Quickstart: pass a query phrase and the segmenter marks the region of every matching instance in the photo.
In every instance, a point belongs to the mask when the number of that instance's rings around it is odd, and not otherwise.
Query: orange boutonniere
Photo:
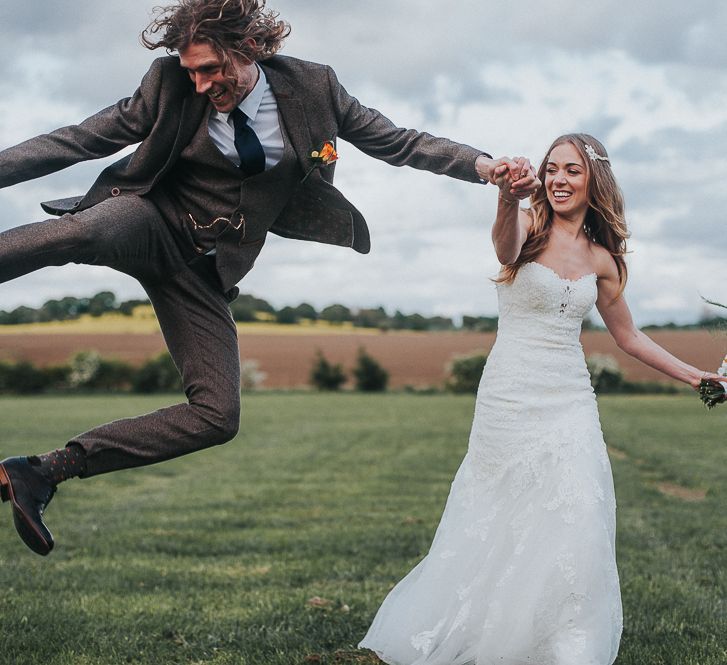
[[[314,162],[312,167],[308,170],[301,182],[304,182],[312,172],[314,170],[322,166],[329,166],[338,160],[338,154],[335,148],[333,141],[325,141],[319,149],[312,150],[310,154],[310,159]]]

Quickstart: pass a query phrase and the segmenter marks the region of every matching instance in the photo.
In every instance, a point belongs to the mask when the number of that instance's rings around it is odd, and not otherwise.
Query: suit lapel
[[[180,114],[179,129],[172,148],[168,162],[176,161],[179,154],[191,141],[195,133],[203,121],[205,112],[207,111],[208,100],[206,96],[192,93],[184,98],[183,104]]]
[[[263,69],[276,99],[280,116],[299,162],[304,171],[308,170],[311,164],[309,155],[314,148],[305,114],[301,101],[296,97],[295,92],[287,77],[263,61],[260,65]]]
[[[176,162],[181,152],[191,141],[200,124],[203,120],[208,101],[206,97],[192,93],[184,97],[177,131],[171,150],[168,152],[166,160],[162,168],[158,170],[146,191],[153,188]]]

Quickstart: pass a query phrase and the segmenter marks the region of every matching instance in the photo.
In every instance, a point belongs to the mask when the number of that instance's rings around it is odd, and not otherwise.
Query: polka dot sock
[[[41,473],[51,482],[55,485],[70,478],[82,475],[85,471],[86,464],[85,453],[82,447],[76,444],[70,444],[64,448],[60,449],[36,456],[40,463],[38,470]]]

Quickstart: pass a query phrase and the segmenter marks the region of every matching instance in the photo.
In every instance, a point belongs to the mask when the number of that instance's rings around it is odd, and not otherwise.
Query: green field
[[[388,589],[427,551],[454,473],[465,450],[472,414],[473,398],[444,395],[256,394],[244,400],[242,433],[230,444],[165,464],[63,484],[46,517],[58,544],[48,559],[35,556],[16,537],[6,503],[0,509],[0,663],[16,665],[208,664],[263,665],[374,663],[376,659],[354,648]],[[727,408],[706,413],[695,397],[638,397],[601,398],[604,433],[612,450],[619,516],[618,552],[625,613],[625,628],[618,665],[725,665],[727,653]],[[0,456],[47,450],[95,423],[156,408],[173,398],[122,397],[10,398],[0,400]]]

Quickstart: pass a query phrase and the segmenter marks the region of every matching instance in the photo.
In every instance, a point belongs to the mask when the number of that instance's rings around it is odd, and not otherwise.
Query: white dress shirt
[[[277,103],[263,70],[257,66],[259,74],[258,81],[252,90],[240,103],[238,107],[248,118],[248,123],[258,138],[265,154],[266,162],[265,166],[266,171],[279,163],[283,156],[284,144],[278,113]],[[240,160],[234,144],[234,125],[229,113],[222,113],[213,108],[210,114],[208,122],[209,135],[222,154],[239,166]]]

